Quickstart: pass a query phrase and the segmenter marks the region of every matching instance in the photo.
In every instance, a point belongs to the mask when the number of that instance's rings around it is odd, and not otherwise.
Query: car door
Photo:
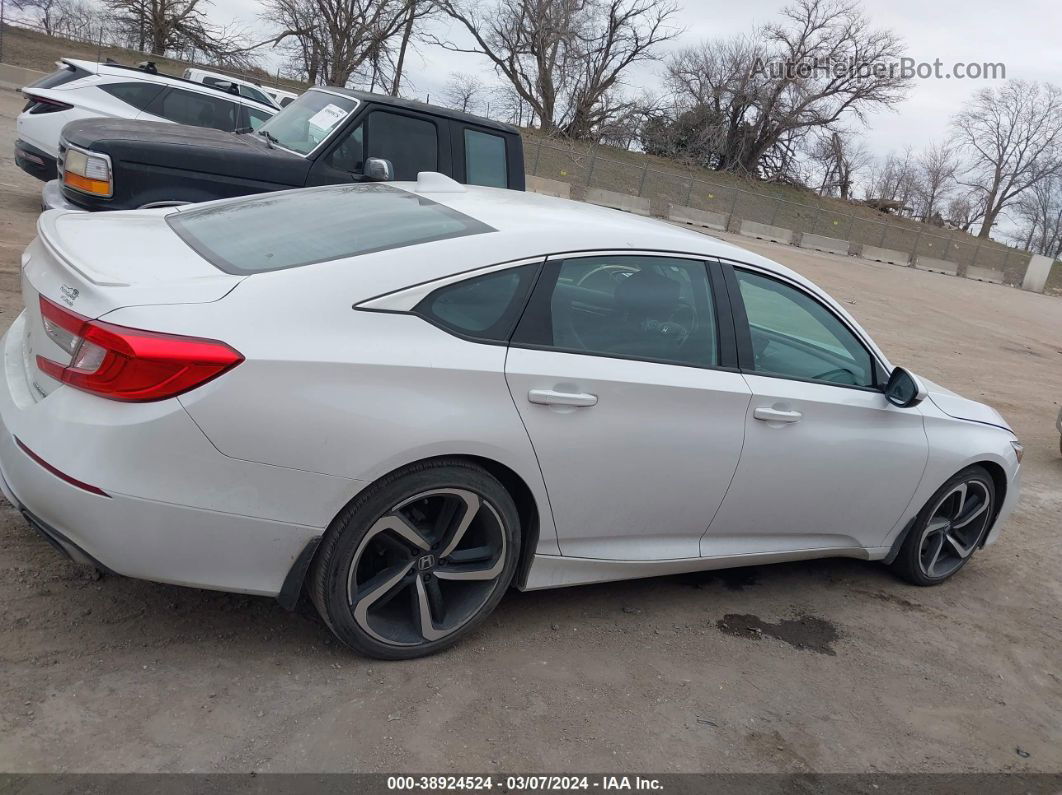
[[[765,272],[724,264],[737,330],[739,360],[753,396],[747,412],[744,449],[730,489],[700,547],[703,556],[810,549],[879,546],[907,508],[922,477],[929,451],[920,411],[892,406],[882,392],[885,369],[849,323],[800,284]]]
[[[616,560],[656,560],[698,557],[699,541],[720,504],[739,460],[750,389],[733,366],[736,361],[729,306],[716,300],[722,284],[703,260],[675,255],[622,253],[577,254],[548,260],[511,341],[506,363],[507,384],[538,457],[563,555]]]
[[[328,184],[363,180],[364,161],[370,157],[389,160],[393,166],[396,180],[415,181],[420,171],[440,171],[446,174],[450,169],[448,140],[436,121],[432,116],[390,109],[372,108],[346,129],[342,130],[316,160],[308,178],[308,185]]]

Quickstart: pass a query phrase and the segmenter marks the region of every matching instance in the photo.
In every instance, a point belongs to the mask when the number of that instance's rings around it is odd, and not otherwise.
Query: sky
[[[908,53],[916,62],[942,61],[946,72],[956,63],[1003,63],[1007,78],[1050,81],[1062,86],[1062,0],[882,0],[863,3],[864,11],[876,26],[890,29],[905,41]],[[871,115],[863,141],[875,155],[883,156],[910,146],[920,150],[927,142],[945,137],[951,118],[977,89],[1000,83],[989,79],[917,79],[907,99],[894,111],[882,111]],[[673,49],[707,40],[747,32],[759,24],[775,20],[785,0],[741,0],[737,2],[678,0],[681,9],[675,20],[682,33],[666,46]],[[485,57],[449,52],[437,47],[421,46],[411,60],[405,91],[423,100],[432,94],[439,98],[451,72],[474,73],[486,82],[495,79]],[[212,15],[218,22],[235,19],[257,34],[265,30],[257,17],[261,6],[256,0],[215,0]],[[631,69],[627,85],[632,94],[660,85],[664,68],[659,64],[643,64]],[[457,26],[436,22],[433,32],[442,37],[453,36],[455,41],[466,42]]]

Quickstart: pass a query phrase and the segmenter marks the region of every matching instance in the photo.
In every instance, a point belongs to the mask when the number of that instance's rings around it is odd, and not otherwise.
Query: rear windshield
[[[301,266],[439,240],[496,231],[484,223],[418,195],[383,184],[370,183],[327,187],[271,194],[174,213],[167,218],[172,229],[199,254],[221,270],[234,274],[253,274]]]
[[[90,76],[90,72],[82,68],[74,66],[70,64],[63,63],[58,70],[25,87],[28,88],[37,88],[44,89],[55,88],[69,82]]]

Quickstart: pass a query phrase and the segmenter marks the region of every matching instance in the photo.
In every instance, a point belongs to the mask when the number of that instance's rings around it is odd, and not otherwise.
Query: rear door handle
[[[761,407],[754,409],[754,419],[768,422],[791,423],[798,422],[802,417],[802,413],[798,411],[792,411],[780,410],[767,407]]]
[[[531,389],[528,393],[528,400],[532,403],[546,405],[554,405],[584,407],[591,407],[597,404],[599,397],[590,393],[575,393],[563,392],[547,389]]]

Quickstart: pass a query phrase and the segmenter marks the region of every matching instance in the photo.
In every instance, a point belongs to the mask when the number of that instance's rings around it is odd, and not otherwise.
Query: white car
[[[63,58],[57,71],[21,90],[28,102],[16,120],[15,161],[24,171],[44,181],[55,179],[60,132],[67,123],[84,118],[108,117],[163,121],[230,131],[256,128],[277,113],[277,107],[267,100],[262,102],[244,97],[223,86],[210,86],[158,73],[151,69]]]
[[[298,98],[299,94],[274,87],[263,86],[262,90],[269,95],[280,108],[283,108]]]
[[[282,106],[275,98],[272,90],[245,79],[197,68],[189,68],[184,71],[183,79],[228,90],[230,86],[234,86],[239,95],[274,107],[279,110]]]
[[[0,397],[0,469],[4,494],[42,532],[74,557],[119,574],[177,584],[273,596],[291,606],[305,586],[334,634],[357,650],[384,658],[414,657],[444,648],[483,622],[510,584],[531,589],[831,556],[886,562],[912,583],[932,586],[959,571],[978,547],[993,542],[1018,498],[1022,447],[1000,414],[896,368],[838,303],[792,270],[723,242],[650,219],[534,194],[462,185],[433,172],[413,183],[359,184],[295,190],[180,207],[99,214],[45,212],[23,260],[24,309],[4,336]]]

